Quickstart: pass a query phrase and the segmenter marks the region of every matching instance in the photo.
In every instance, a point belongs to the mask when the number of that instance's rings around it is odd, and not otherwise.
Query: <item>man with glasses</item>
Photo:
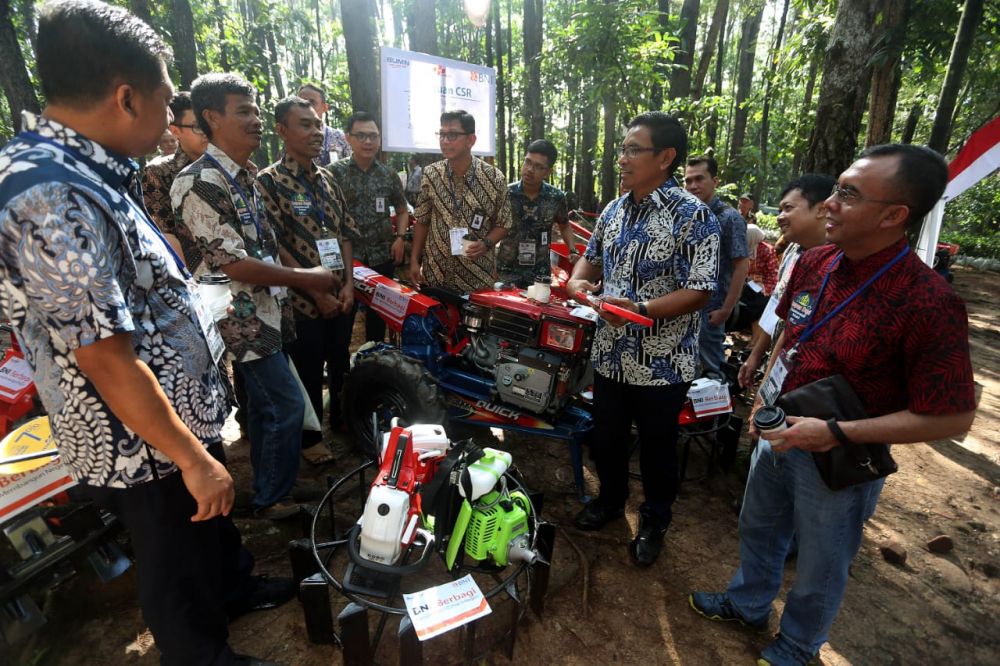
[[[380,129],[371,113],[360,111],[351,115],[346,125],[348,141],[352,148],[352,155],[331,165],[330,169],[343,191],[349,213],[357,225],[360,238],[354,249],[354,257],[386,277],[394,277],[395,267],[404,261],[404,237],[409,226],[409,213],[399,176],[377,158],[380,151]],[[369,311],[365,317],[366,340],[380,342],[384,340],[386,327],[383,318]],[[392,218],[393,211],[396,217],[394,226]],[[353,312],[350,319],[353,324]]]
[[[499,170],[472,155],[472,148],[476,141],[474,117],[464,110],[442,113],[438,133],[443,160],[427,166],[424,171],[417,205],[414,214],[416,221],[410,263],[410,277],[412,281],[465,293],[491,287],[497,278],[494,247],[508,234],[512,224],[506,179]]]
[[[570,261],[575,263],[579,257],[569,220],[565,193],[545,182],[557,158],[557,151],[553,144],[545,140],[537,140],[528,145],[521,173],[521,179],[509,185],[512,217],[514,225],[511,235],[504,239],[497,250],[498,270],[502,281],[515,284],[520,287],[527,287],[539,276],[551,276],[551,267],[549,249],[553,225],[558,225],[562,237],[569,249]]]
[[[772,603],[782,587],[785,556],[794,533],[798,543],[796,574],[784,606],[778,637],[764,649],[758,664],[787,666],[811,663],[827,638],[845,593],[849,569],[861,543],[864,522],[883,485],[884,477],[831,491],[819,474],[812,454],[865,443],[906,443],[932,441],[960,435],[970,427],[976,408],[965,305],[948,284],[909,249],[906,239],[907,227],[916,227],[941,197],[949,174],[943,157],[922,146],[893,144],[869,147],[842,175],[826,202],[825,228],[828,244],[806,251],[798,260],[777,312],[787,323],[777,343],[771,371],[784,377],[775,383],[779,395],[833,375],[843,376],[860,400],[868,417],[845,422],[789,415],[780,439],[761,440],[753,455],[739,523],[740,563],[725,593],[693,593],[689,600],[693,610],[710,619],[735,622],[762,631],[767,629]]]
[[[181,170],[202,156],[208,144],[208,139],[196,123],[189,91],[175,93],[169,105],[172,117],[168,130],[178,141],[178,149],[173,154],[160,157],[148,163],[142,171],[141,180],[144,202],[150,215],[175,250],[180,254],[180,245],[175,232],[174,216],[170,198],[170,189],[174,180]]]
[[[652,326],[643,327],[602,311],[590,354],[594,369],[594,407],[595,430],[590,448],[600,482],[600,494],[575,517],[576,527],[594,531],[623,516],[629,488],[630,431],[634,419],[638,428],[643,491],[638,533],[629,546],[629,554],[638,566],[649,566],[657,560],[670,519],[678,482],[677,455],[678,417],[698,365],[699,312],[716,288],[720,238],[719,223],[708,207],[680,187],[673,173],[687,156],[686,132],[677,120],[659,111],[637,115],[631,122],[620,152],[621,186],[627,193],[609,204],[599,218],[583,258],[577,262],[567,288],[571,294],[603,290],[603,300],[654,319]]]
[[[306,84],[301,86],[298,92],[299,97],[306,99],[313,107],[321,121],[324,122],[323,129],[323,140],[321,150],[315,160],[318,166],[327,166],[341,158],[349,157],[351,153],[351,147],[345,136],[344,132],[337,128],[329,126],[325,122],[326,114],[329,109],[325,90],[313,84]]]

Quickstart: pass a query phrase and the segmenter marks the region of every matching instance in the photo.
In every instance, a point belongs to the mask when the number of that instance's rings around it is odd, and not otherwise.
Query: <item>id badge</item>
[[[217,365],[225,351],[225,343],[215,322],[213,314],[204,301],[193,282],[189,282],[189,289],[199,325],[205,337],[213,363]]]
[[[338,239],[332,238],[316,239],[316,245],[320,258],[320,262],[323,267],[330,270],[340,270],[345,267]]]
[[[384,213],[386,209],[385,202],[385,197],[375,197],[375,208],[376,212],[380,213]]]
[[[472,229],[479,230],[481,229],[485,221],[485,214],[481,211],[476,211],[471,218],[470,225]]]
[[[449,229],[449,234],[450,248],[452,256],[464,256],[465,254],[463,240],[464,236],[468,234],[468,228],[463,227],[461,228],[453,228]]]
[[[536,263],[537,248],[535,243],[530,241],[522,241],[518,243],[518,263],[522,266],[532,266]]]
[[[543,231],[540,233],[541,239],[540,237],[540,242],[543,247],[549,246],[549,231]]]
[[[295,194],[291,200],[291,204],[294,214],[298,216],[303,216],[308,215],[311,207],[311,204],[308,198],[304,195],[300,194]]]
[[[283,297],[286,292],[284,287],[278,286],[269,286],[269,292],[271,296],[279,298]],[[271,256],[264,256],[261,260],[266,263],[272,264],[276,264],[275,259]]]
[[[774,405],[777,399],[781,395],[781,390],[787,376],[790,367],[791,361],[788,357],[786,351],[782,350],[772,367],[770,372],[762,385],[760,389],[760,394],[765,405]]]

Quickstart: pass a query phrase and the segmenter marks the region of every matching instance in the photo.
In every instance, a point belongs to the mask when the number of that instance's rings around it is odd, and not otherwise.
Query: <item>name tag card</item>
[[[317,239],[316,243],[318,252],[320,256],[321,265],[328,270],[340,270],[344,268],[344,263],[338,239],[330,238],[326,239]]]

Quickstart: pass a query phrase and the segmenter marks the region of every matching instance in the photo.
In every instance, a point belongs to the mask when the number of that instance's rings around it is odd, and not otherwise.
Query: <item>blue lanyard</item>
[[[453,202],[453,210],[456,218],[460,218],[462,209],[463,202],[457,197],[457,191],[455,186],[453,169],[452,171],[449,166],[448,175],[450,188],[450,192]],[[466,180],[471,172],[474,179],[476,166],[475,163],[475,159],[473,159],[470,166],[470,172],[465,175]]]
[[[838,253],[823,279],[822,284],[818,293],[815,306],[808,316],[805,329],[788,354],[793,355],[798,346],[805,343],[815,332],[825,325],[858,296],[868,289],[876,280],[886,273],[909,252],[909,246],[904,246],[900,252],[889,262],[882,267],[859,287],[818,322],[813,325],[812,320],[818,309],[831,274],[836,268],[844,254],[843,252]]]
[[[309,200],[313,208],[317,213],[321,228],[325,230],[328,228],[326,222],[325,214],[323,208],[325,201],[325,197],[321,194],[317,198],[317,194],[311,183],[300,175],[294,175],[295,179],[302,185]],[[322,177],[317,173],[317,180]],[[322,193],[322,186],[320,190]]]
[[[241,199],[255,228],[258,240],[261,244],[265,241],[261,225],[257,216],[257,206],[258,202],[256,190],[251,187],[252,195],[248,195],[245,191],[219,162],[216,158],[205,152],[204,157],[216,165],[225,177],[233,190]],[[246,223],[241,219],[244,224]]]
[[[143,220],[148,227],[161,241],[173,259],[180,273],[186,278],[192,277],[184,262],[179,256],[158,227],[152,220],[147,211],[143,202],[134,200],[123,183],[112,183],[102,176],[102,180],[108,185],[112,186],[119,192],[134,211],[140,213],[138,217]],[[92,159],[73,148],[32,131],[22,131],[21,135],[52,146],[82,162],[86,163],[100,176],[102,168]]]

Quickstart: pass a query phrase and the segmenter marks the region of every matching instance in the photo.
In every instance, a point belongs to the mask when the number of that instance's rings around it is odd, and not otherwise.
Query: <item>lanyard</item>
[[[906,246],[889,262],[882,267],[844,300],[818,322],[814,324],[812,322],[813,316],[817,312],[830,276],[843,256],[843,252],[838,253],[825,276],[817,296],[816,303],[809,315],[806,322],[806,328],[789,352],[789,357],[794,356],[799,345],[803,344],[818,330],[826,324],[858,296],[865,291],[879,278],[886,273],[909,252],[909,247]]]
[[[317,212],[321,228],[325,230],[328,229],[325,214],[323,207],[325,204],[325,197],[322,193],[322,187],[320,187],[321,194],[317,198],[317,194],[311,183],[300,175],[294,175],[295,179],[302,185],[313,209]],[[322,177],[317,173],[317,179]]]
[[[226,178],[233,190],[241,199],[255,228],[258,241],[263,244],[265,240],[262,229],[257,214],[257,206],[258,202],[256,190],[251,187],[252,194],[248,195],[244,189],[239,184],[218,161],[215,157],[205,152],[204,157],[216,165]],[[245,223],[241,215],[241,222]]]
[[[453,202],[453,210],[456,218],[460,220],[461,216],[463,201],[458,198],[454,180],[454,171],[449,169],[448,173],[450,188],[450,192]],[[476,164],[474,158],[470,166],[470,172],[474,180]],[[468,179],[468,172],[464,178]]]
[[[179,271],[185,278],[189,278],[190,274],[187,269],[184,262],[177,254],[173,247],[167,240],[157,225],[153,222],[146,209],[141,197],[141,186],[137,183],[140,195],[139,201],[135,201],[124,183],[112,183],[102,176],[102,180],[108,185],[113,186],[124,198],[137,215],[161,241],[173,259]],[[80,161],[86,163],[100,176],[102,168],[92,159],[73,148],[32,131],[22,131],[21,135],[52,146]]]

